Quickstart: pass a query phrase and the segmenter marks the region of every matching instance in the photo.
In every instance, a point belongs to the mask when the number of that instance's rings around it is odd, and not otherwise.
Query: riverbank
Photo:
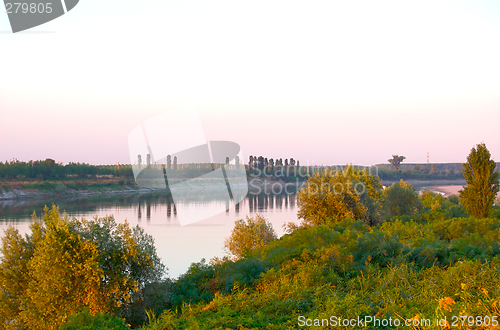
[[[24,188],[23,186],[13,187],[0,186],[0,200],[33,199],[47,199],[55,197],[60,198],[86,197],[102,195],[129,194],[168,191],[168,189],[153,189],[141,188],[130,182],[119,184],[102,184],[89,185],[82,189],[71,188],[71,185],[66,185],[56,182],[54,188],[45,190]],[[299,189],[305,182],[287,182],[270,178],[249,178],[248,185],[249,192],[254,194],[265,193],[279,193]],[[458,190],[465,184],[465,180],[408,180],[409,183],[415,186],[416,190],[427,189],[442,193],[446,196],[453,194],[458,194]],[[382,184],[387,187],[395,182],[389,181],[383,181]],[[205,187],[185,188],[189,190],[206,189],[210,189]],[[63,187],[63,189],[58,189],[58,187]]]
[[[446,180],[442,179],[436,180],[419,180],[412,179],[408,180],[404,180],[407,182],[411,184],[416,187],[425,187],[425,188],[433,186],[445,186],[458,185],[462,186],[466,184],[465,180],[463,179],[458,179]],[[399,181],[382,180],[382,184],[387,187],[388,187],[392,184]]]
[[[75,189],[58,182],[50,184],[56,184],[55,188],[43,190],[37,189],[30,189],[25,186],[10,187],[0,186],[0,200],[38,200],[54,198],[64,198],[87,197],[103,195],[105,196],[123,194],[139,194],[155,192],[169,192],[171,189],[163,189],[141,188],[133,183],[129,182],[125,184],[100,184],[90,185],[85,188]],[[268,192],[279,193],[299,188],[302,183],[286,183],[280,180],[270,180],[269,178],[265,180],[257,179],[252,179],[248,181],[248,189],[250,193],[257,194],[264,192]],[[190,185],[185,186],[174,190],[197,191],[224,188],[219,186],[203,185],[196,186]],[[65,188],[57,189],[62,186]]]
[[[434,192],[440,193],[441,194],[445,197],[447,197],[451,195],[459,195],[459,191],[462,190],[465,184],[463,185],[453,185],[429,186],[428,189]],[[500,200],[500,192],[496,194],[498,199],[499,198]]]
[[[126,194],[137,193],[145,193],[159,191],[159,189],[132,188],[128,187],[124,187],[123,189],[109,188],[98,188],[94,188],[82,190],[76,190],[68,189],[64,192],[41,191],[30,189],[14,188],[7,191],[0,187],[0,200],[30,199],[45,199],[53,197],[64,198],[80,197],[104,195]]]
[[[430,190],[441,194],[445,197],[447,197],[451,195],[459,195],[459,191],[463,188],[463,185],[452,185],[448,186],[431,186],[427,188]]]

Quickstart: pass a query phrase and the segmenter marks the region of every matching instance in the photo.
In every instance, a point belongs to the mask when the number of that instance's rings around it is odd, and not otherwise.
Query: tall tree
[[[177,170],[177,156],[174,156],[173,165],[173,170]]]
[[[167,155],[166,159],[167,165],[167,169],[169,169],[170,171],[172,163],[171,156],[169,155]]]
[[[263,156],[259,156],[258,159],[258,168],[261,170],[265,169],[264,168],[264,158]]]
[[[494,161],[490,159],[491,155],[484,142],[471,149],[466,163],[462,165],[464,169],[463,174],[467,184],[463,189],[459,191],[459,195],[465,208],[469,214],[480,219],[486,217],[495,200],[496,195],[500,189],[499,185],[498,172],[495,171],[496,165]]]
[[[397,171],[399,168],[400,163],[403,162],[404,158],[405,159],[407,158],[404,156],[392,155],[393,158],[388,160],[388,162],[392,164]]]

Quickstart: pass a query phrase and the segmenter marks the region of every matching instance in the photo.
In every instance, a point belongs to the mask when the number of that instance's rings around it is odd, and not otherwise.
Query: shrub
[[[458,195],[453,194],[449,196],[448,195],[448,200],[452,203],[454,204],[458,204],[459,203],[459,199]]]
[[[130,329],[127,325],[126,327],[124,320],[114,316],[100,312],[94,315],[90,313],[88,308],[85,308],[83,311],[72,315],[69,317],[67,323],[63,324],[58,330],[93,330],[97,329],[118,330],[123,330]]]
[[[5,232],[0,250],[0,319],[3,324],[18,324],[19,328],[40,329],[55,329],[66,321],[69,315],[88,307],[93,312],[116,312],[130,304],[132,300],[132,293],[143,289],[146,284],[157,281],[163,274],[164,268],[156,254],[152,237],[146,234],[141,227],[130,228],[128,223],[117,224],[112,216],[89,221],[85,220],[71,219],[61,216],[58,207],[54,206],[50,211],[46,206],[41,219],[33,215],[34,221],[30,226],[31,235],[21,236],[18,230],[10,226]]]
[[[349,218],[364,221],[370,225],[374,225],[380,220],[379,205],[381,185],[378,177],[369,174],[366,169],[359,170],[352,166],[347,166],[343,169],[326,169],[317,173],[308,179],[306,186],[302,187],[297,196],[297,204],[299,208],[298,217],[303,219],[303,225],[320,225],[344,220]]]
[[[246,216],[246,220],[240,219],[236,221],[230,237],[224,242],[224,247],[227,252],[237,258],[243,257],[249,254],[253,250],[262,246],[277,238],[277,236],[270,222],[259,214],[254,217],[256,218]]]
[[[401,180],[400,182],[394,183],[383,192],[383,207],[388,216],[392,217],[397,216],[413,214],[420,210],[422,208],[422,204],[419,199],[417,195],[413,186],[405,181]]]
[[[434,210],[441,209],[444,199],[442,195],[438,193],[433,192],[429,190],[424,190],[419,197],[422,202],[423,206],[429,209]]]
[[[61,194],[65,192],[67,187],[63,184],[61,183],[57,183],[55,187],[55,189],[54,189],[57,194]]]

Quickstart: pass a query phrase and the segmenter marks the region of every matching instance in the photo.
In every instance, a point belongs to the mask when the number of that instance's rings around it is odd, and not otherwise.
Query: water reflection
[[[299,222],[296,218],[296,202],[295,195],[277,194],[263,194],[255,195],[249,194],[239,203],[228,202],[217,195],[217,191],[187,191],[175,204],[171,196],[163,192],[140,194],[122,194],[80,197],[63,199],[55,197],[51,200],[8,200],[0,201],[0,228],[6,228],[9,225],[13,225],[23,234],[29,232],[29,225],[32,221],[31,214],[35,211],[39,217],[45,206],[58,205],[69,217],[86,218],[100,217],[112,214],[118,222],[128,221],[132,226],[139,225],[154,238],[158,254],[168,268],[170,277],[176,277],[186,271],[192,262],[197,262],[204,258],[208,260],[216,256],[220,257],[224,256],[223,246],[225,238],[229,236],[236,220],[260,213],[272,223],[279,237],[283,234],[282,225],[287,222]],[[191,213],[197,216],[205,214],[207,209],[221,209],[221,207],[227,210],[202,221],[182,226],[179,217],[182,213]],[[4,233],[0,230],[0,236]]]

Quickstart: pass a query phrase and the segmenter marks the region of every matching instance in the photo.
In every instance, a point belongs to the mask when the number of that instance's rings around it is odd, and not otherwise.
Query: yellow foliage
[[[452,305],[456,303],[451,297],[444,297],[446,298],[441,298],[439,301],[439,307],[449,312],[453,312]]]

